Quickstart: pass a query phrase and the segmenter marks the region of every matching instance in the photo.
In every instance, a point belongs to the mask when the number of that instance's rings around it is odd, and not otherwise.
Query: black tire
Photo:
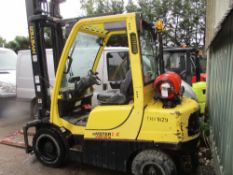
[[[172,159],[166,154],[160,151],[156,150],[145,150],[136,155],[132,162],[131,171],[133,175],[176,175],[176,167]]]
[[[65,163],[68,152],[68,150],[67,148],[64,140],[62,137],[61,133],[52,128],[42,128],[38,130],[33,138],[33,149],[36,156],[39,161],[45,165],[52,167],[59,167]]]

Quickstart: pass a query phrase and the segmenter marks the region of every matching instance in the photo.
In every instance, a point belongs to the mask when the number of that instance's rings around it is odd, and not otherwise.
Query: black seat
[[[121,82],[120,87],[120,92],[116,90],[108,91],[107,91],[103,93],[99,93],[97,96],[97,98],[101,105],[102,104],[125,104],[129,102],[132,98],[133,94],[132,82],[132,78],[131,71],[128,71],[126,74],[126,75],[125,79]]]

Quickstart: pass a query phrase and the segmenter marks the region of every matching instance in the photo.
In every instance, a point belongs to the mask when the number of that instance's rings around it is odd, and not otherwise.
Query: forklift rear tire
[[[33,149],[36,156],[39,161],[44,164],[51,167],[60,167],[64,162],[66,158],[67,153],[67,149],[61,135],[54,129],[46,128],[40,128],[36,133],[33,139]]]
[[[176,175],[176,167],[172,159],[166,154],[160,151],[156,150],[147,150],[140,152],[134,159],[132,163],[131,170],[133,175]]]

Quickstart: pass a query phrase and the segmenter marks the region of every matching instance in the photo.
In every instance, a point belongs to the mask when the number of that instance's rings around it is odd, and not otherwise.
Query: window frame
[[[107,68],[107,77],[108,81],[113,81],[117,82],[118,81],[123,81],[121,80],[110,80],[109,77],[110,77],[109,74],[109,59],[107,57],[108,54],[111,53],[120,53],[118,52],[120,51],[108,51],[105,56],[106,57],[106,61],[107,65],[106,64]],[[126,51],[122,50],[120,52],[122,52],[128,53],[128,62],[129,70],[131,71],[130,65],[129,61],[130,63],[129,52],[130,51]]]
[[[155,35],[152,31],[150,24],[149,24],[144,21],[142,21],[142,22],[141,26],[142,25],[141,29],[138,33],[139,37],[138,36],[139,40],[140,50],[140,55],[141,59],[140,59],[142,67],[142,74],[143,82],[144,86],[145,86],[154,82],[155,79],[158,75],[159,70],[158,69],[158,65],[159,63],[156,64],[155,65],[157,70],[156,69],[156,74],[155,78],[150,80],[151,81],[145,82],[144,71],[143,61],[142,54],[141,39],[141,33],[145,30],[146,30],[151,33],[152,39],[154,42],[156,37]],[[152,47],[154,56],[155,62],[156,63],[157,61],[158,54],[155,54],[158,52],[154,50],[157,50],[157,46],[156,48]]]

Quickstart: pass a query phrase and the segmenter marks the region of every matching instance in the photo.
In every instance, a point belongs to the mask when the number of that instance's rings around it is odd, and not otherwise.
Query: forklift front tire
[[[158,150],[147,150],[140,152],[133,160],[131,170],[133,175],[176,175],[176,167],[172,159],[166,154]]]
[[[44,128],[42,128],[38,130],[33,138],[33,149],[36,156],[39,161],[44,164],[51,167],[60,167],[64,162],[66,158],[67,152],[67,150],[63,138],[62,140],[62,136],[54,129]]]

